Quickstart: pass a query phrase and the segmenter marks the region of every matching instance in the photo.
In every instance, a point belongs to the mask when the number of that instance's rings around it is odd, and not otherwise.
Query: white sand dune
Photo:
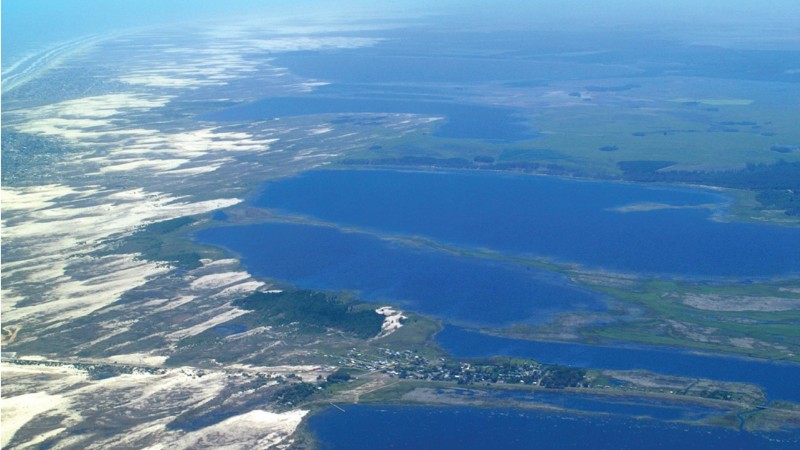
[[[44,393],[33,393],[11,397],[4,397],[0,403],[2,406],[2,440],[0,444],[4,447],[9,443],[18,430],[36,416],[45,412],[60,409],[67,403],[63,396],[51,395]]]
[[[219,423],[188,434],[175,443],[175,448],[185,449],[202,448],[222,448],[232,450],[238,449],[247,450],[254,448],[270,448],[286,440],[294,431],[308,412],[304,410],[296,410],[283,413],[275,413],[262,410],[255,410],[227,419]]]
[[[337,156],[342,144],[325,143],[297,154],[297,146],[272,150],[284,137],[301,139],[315,133],[322,139],[335,139],[338,131],[323,123],[311,125],[262,124],[241,132],[202,123],[168,123],[170,103],[188,93],[193,97],[205,87],[229,85],[233,80],[256,76],[266,88],[207,100],[243,101],[272,90],[288,93],[307,92],[327,83],[298,77],[271,63],[270,54],[285,51],[354,48],[376,44],[376,40],[333,35],[337,29],[308,24],[295,29],[281,25],[286,32],[276,39],[254,39],[250,32],[264,30],[262,25],[251,24],[251,28],[208,28],[203,32],[216,37],[192,48],[161,43],[159,58],[131,56],[114,69],[117,91],[4,112],[4,128],[57,141],[69,150],[56,167],[82,176],[38,186],[1,188],[3,253],[2,309],[3,321],[22,325],[16,342],[34,341],[38,333],[99,312],[127,306],[119,300],[132,290],[151,282],[174,283],[157,298],[137,304],[142,317],[120,316],[97,325],[106,333],[78,345],[95,345],[124,333],[151,314],[180,314],[179,307],[201,301],[212,306],[161,333],[169,335],[164,347],[129,350],[109,344],[107,362],[143,366],[132,373],[96,380],[71,366],[16,366],[3,363],[3,445],[28,424],[39,426],[38,419],[47,415],[49,429],[41,428],[25,445],[35,446],[54,436],[58,446],[80,448],[127,448],[149,446],[168,448],[265,448],[286,443],[307,411],[275,413],[260,409],[245,412],[218,424],[189,433],[166,428],[177,412],[202,406],[236,384],[235,376],[221,371],[202,374],[192,369],[145,370],[149,366],[161,366],[175,339],[192,336],[248,312],[229,305],[232,298],[260,289],[265,285],[240,269],[236,260],[209,261],[193,275],[167,278],[174,270],[163,262],[144,260],[142,254],[116,252],[114,242],[151,223],[210,212],[242,202],[235,193],[215,196],[212,188],[199,195],[186,194],[182,182],[221,169],[244,155],[272,156],[272,152],[287,151],[277,162],[292,162],[293,155],[311,160],[296,167],[316,167]],[[131,425],[115,433],[94,433],[91,422],[104,412],[110,415],[119,412]],[[313,380],[321,373],[319,367],[274,367],[274,373],[300,373],[303,379]],[[418,123],[409,116],[386,125],[399,135],[413,130]],[[138,46],[135,38],[118,38],[113,45]],[[72,427],[85,427],[85,434],[69,434]]]
[[[205,290],[216,289],[228,286],[250,278],[250,274],[246,272],[226,272],[222,273],[217,273],[206,275],[191,281],[190,287],[195,290]]]
[[[211,311],[210,314],[212,317],[200,323],[172,333],[165,336],[167,339],[176,341],[178,340],[197,335],[209,329],[234,319],[251,311],[248,311],[232,307],[224,307],[217,311]]]
[[[387,306],[376,309],[376,313],[386,316],[385,317],[379,337],[385,337],[395,332],[403,326],[402,321],[408,318],[401,311],[395,310],[392,307]]]

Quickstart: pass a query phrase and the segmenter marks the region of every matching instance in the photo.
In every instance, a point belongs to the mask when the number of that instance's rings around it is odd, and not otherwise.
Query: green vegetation
[[[408,317],[403,322],[403,326],[387,336],[381,338],[376,344],[383,347],[399,350],[414,349],[418,354],[432,358],[444,355],[444,352],[439,349],[434,338],[435,334],[441,330],[440,322],[412,313],[403,312]]]
[[[193,431],[216,424],[229,418],[240,414],[244,410],[250,410],[256,408],[264,408],[268,403],[273,408],[279,410],[288,410],[310,400],[319,391],[317,384],[298,381],[296,376],[291,375],[286,377],[266,375],[262,373],[250,374],[245,373],[243,382],[237,392],[224,391],[204,404],[202,408],[185,411],[166,424],[167,429],[174,430]],[[198,376],[205,376],[203,372],[199,372]],[[242,395],[248,391],[251,395]]]
[[[132,235],[124,238],[112,245],[112,249],[104,251],[103,254],[117,253],[140,254],[140,258],[151,261],[158,261],[187,270],[195,269],[202,266],[200,259],[210,256],[199,253],[200,247],[184,238],[185,235],[198,220],[189,216],[153,223],[142,228]],[[202,249],[209,253],[217,251]]]
[[[795,431],[800,424],[800,404],[781,401],[776,401],[770,403],[767,407],[757,408],[741,415],[746,419],[743,429],[750,431],[766,431],[770,432],[791,431]]]
[[[757,199],[765,209],[773,209],[784,210],[787,215],[800,216],[800,162],[787,162],[782,160],[772,164],[748,164],[744,169],[728,171],[668,171],[660,170],[675,163],[668,161],[623,161],[617,164],[623,172],[623,179],[640,182],[681,183],[703,184],[729,188],[757,191]]]
[[[600,326],[586,327],[579,332],[587,341],[624,341],[694,348],[723,353],[734,353],[761,358],[800,361],[800,309],[800,298],[781,283],[720,285],[672,281],[651,280],[638,282],[635,286],[618,287],[595,285],[591,287],[636,306],[644,308],[644,313],[635,318]]]
[[[336,329],[356,336],[363,339],[374,337],[380,333],[384,317],[365,305],[345,300],[336,295],[306,290],[296,290],[277,293],[264,293],[258,292],[235,302],[235,305],[251,311],[266,323],[288,324],[298,322],[307,329],[317,328],[321,331],[330,328]]]
[[[334,384],[347,382],[351,380],[352,378],[351,374],[346,370],[341,368],[326,377],[326,382],[329,384]]]
[[[684,347],[722,353],[731,353],[769,359],[800,361],[800,287],[796,279],[767,281],[757,283],[720,280],[713,282],[682,280],[650,280],[631,275],[587,271],[540,260],[509,256],[490,251],[469,251],[416,239],[414,243],[458,255],[490,259],[539,268],[563,274],[575,282],[595,291],[602,292],[614,300],[608,313],[586,312],[571,312],[557,316],[553,322],[537,326],[518,324],[502,329],[482,330],[486,333],[515,338],[554,339],[574,339],[589,343],[625,342]]]
[[[566,389],[562,395],[579,397],[586,395],[593,399],[603,398],[608,404],[632,405],[639,404],[655,408],[662,407],[701,406],[714,412],[700,420],[686,422],[737,429],[743,424],[745,429],[753,431],[786,430],[796,426],[799,405],[777,401],[768,408],[763,407],[764,398],[760,390],[752,386],[676,377],[665,377],[655,374],[641,373],[633,374],[620,372],[621,379],[615,379],[615,373],[606,373],[612,380],[612,385],[592,382],[588,385]],[[544,397],[537,397],[535,393],[550,389],[542,386],[518,384],[490,384],[470,385],[456,384],[451,381],[400,380],[387,383],[360,396],[359,401],[363,403],[394,404],[417,404],[443,406],[469,405],[475,407],[542,408],[570,411],[575,414],[592,414],[597,412],[582,409],[578,406],[567,407],[568,402],[551,403]],[[684,386],[688,388],[674,392],[675,388]],[[565,370],[562,374],[570,374],[572,370]]]
[[[286,385],[274,393],[273,402],[290,407],[298,405],[308,400],[317,390],[317,386],[314,384],[303,382]]]
[[[550,366],[545,370],[539,385],[547,388],[562,389],[568,387],[574,387],[579,385],[583,382],[586,375],[586,370],[577,368],[562,366]]]

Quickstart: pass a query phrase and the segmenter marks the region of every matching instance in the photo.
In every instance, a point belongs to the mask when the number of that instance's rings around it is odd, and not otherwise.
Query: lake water
[[[727,200],[717,193],[696,189],[658,188],[507,174],[332,170],[312,172],[268,184],[254,205],[313,217],[368,232],[343,232],[340,228],[286,223],[268,223],[207,229],[198,234],[198,239],[239,252],[246,267],[256,275],[288,281],[300,287],[327,290],[357,290],[364,300],[381,301],[464,325],[499,326],[520,322],[541,323],[560,311],[605,309],[603,297],[575,286],[560,275],[505,262],[460,256],[380,239],[369,232],[425,237],[468,248],[488,248],[511,254],[543,256],[599,268],[692,276],[768,276],[795,273],[800,267],[795,249],[800,248],[800,232],[790,228],[712,221],[708,209],[684,208],[710,204],[723,206]],[[333,409],[311,419],[310,428],[330,448],[372,448],[379,438],[382,448],[586,448],[587,443],[602,443],[607,448],[677,448],[691,442],[693,448],[797,448],[797,436],[789,443],[768,437],[711,428],[697,428],[631,418],[639,414],[666,420],[702,418],[715,412],[695,407],[616,402],[582,396],[566,399],[556,395],[535,401],[588,411],[613,412],[621,416],[580,416],[500,409],[348,406],[345,414]],[[513,340],[487,336],[449,325],[436,338],[443,348],[459,358],[498,355],[529,357],[545,363],[624,370],[644,369],[667,374],[754,383],[766,389],[769,398],[800,401],[800,389],[785,380],[800,380],[800,366],[745,359],[697,355],[676,349],[644,347],[628,348]],[[654,203],[671,207],[639,212],[620,212],[620,207]]]
[[[244,266],[258,276],[288,281],[302,288],[357,291],[363,300],[387,303],[440,318],[451,324],[497,327],[520,323],[543,323],[561,311],[601,311],[607,305],[600,295],[577,287],[560,275],[491,260],[455,256],[446,253],[392,243],[364,233],[346,233],[330,227],[280,223],[264,223],[244,226],[229,226],[204,230],[196,236],[204,242],[225,247],[241,255]],[[751,359],[704,356],[665,347],[603,347],[566,343],[556,343],[509,339],[486,335],[447,325],[436,337],[443,349],[458,357],[480,357],[498,355],[526,357],[545,363],[584,367],[626,370],[640,369],[669,374],[754,383],[764,387],[772,398],[800,401],[800,387],[784,380],[800,378],[800,365],[778,364]]]
[[[241,255],[244,265],[256,275],[288,281],[304,288],[327,290],[357,290],[363,300],[384,301],[451,321],[487,326],[500,326],[515,323],[540,323],[550,318],[553,313],[566,310],[604,310],[605,302],[599,295],[577,287],[560,275],[491,260],[455,256],[446,253],[396,244],[361,233],[346,233],[330,227],[276,223],[266,223],[257,225],[223,227],[205,230],[198,234],[200,241],[226,247]]]
[[[705,355],[664,347],[609,347],[570,343],[561,343],[521,340],[490,336],[447,325],[437,336],[437,342],[447,351],[457,357],[485,357],[499,355],[530,358],[543,363],[589,368],[625,370],[646,370],[666,374],[691,377],[697,377],[756,384],[765,389],[770,400],[780,399],[800,402],[800,385],[785,380],[800,380],[800,365],[785,363],[773,363],[756,359]]]
[[[711,221],[707,209],[666,209],[644,212],[617,212],[612,209],[630,204],[653,203],[675,206],[721,204],[726,200],[718,194],[698,189],[648,188],[627,184],[586,182],[545,177],[475,173],[431,173],[388,171],[318,171],[268,184],[254,204],[311,216],[364,229],[407,235],[422,235],[463,246],[482,246],[514,254],[529,253],[606,268],[692,275],[778,275],[798,270],[799,229]],[[267,223],[207,229],[197,235],[201,241],[228,248],[241,255],[244,265],[255,275],[283,280],[304,288],[357,291],[364,300],[391,304],[444,319],[454,325],[503,326],[515,323],[542,323],[561,311],[603,311],[607,304],[602,296],[574,285],[561,275],[510,263],[456,255],[387,241],[363,232],[345,232],[333,227],[283,223]],[[547,363],[614,369],[642,369],[671,374],[756,383],[767,389],[770,397],[800,401],[800,390],[786,379],[800,379],[799,366],[733,358],[708,357],[666,348],[614,348],[501,339],[448,326],[437,338],[443,347],[458,357],[498,355],[525,356]]]
[[[719,194],[699,189],[644,187],[632,184],[584,181],[510,174],[451,172],[446,173],[356,170],[315,171],[269,184],[254,205],[308,215],[335,223],[407,235],[420,235],[456,245],[486,247],[508,253],[536,255],[598,268],[636,272],[693,276],[727,276],[750,277],[784,275],[800,272],[800,229],[757,224],[727,223],[710,220],[712,212],[699,206],[710,204],[724,206],[726,199]],[[620,208],[643,204],[668,205],[664,208],[646,211],[620,212]]]
[[[315,114],[350,113],[409,113],[440,117],[447,119],[433,132],[436,136],[465,139],[479,139],[497,141],[516,141],[537,137],[536,133],[523,123],[523,118],[510,108],[495,107],[473,104],[427,100],[423,99],[411,100],[388,97],[384,94],[378,97],[350,98],[326,95],[309,95],[302,97],[271,97],[248,104],[208,114],[202,117],[205,120],[239,122],[249,120],[263,120],[278,117]]]
[[[345,413],[332,408],[310,418],[309,429],[321,440],[323,449],[479,449],[483,450],[530,449],[669,449],[684,448],[716,450],[721,449],[795,449],[800,442],[796,435],[781,434],[759,435],[715,428],[687,426],[621,416],[591,416],[511,409],[455,407],[446,408],[403,406],[344,405]]]

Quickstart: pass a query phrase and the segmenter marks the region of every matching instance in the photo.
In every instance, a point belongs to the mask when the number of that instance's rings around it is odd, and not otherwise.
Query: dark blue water
[[[765,389],[770,399],[800,401],[800,385],[786,380],[800,380],[800,364],[774,363],[752,359],[695,354],[675,349],[656,347],[629,348],[623,347],[605,347],[580,344],[533,341],[512,339],[490,336],[447,325],[437,336],[438,343],[447,351],[457,357],[485,357],[499,355],[530,358],[543,363],[589,368],[624,370],[646,370],[665,374],[692,377],[699,377],[727,381],[754,383]]]
[[[268,184],[255,205],[305,214],[336,223],[376,229],[386,232],[424,236],[458,245],[487,247],[514,254],[531,254],[594,267],[643,273],[676,274],[691,276],[770,276],[800,272],[800,229],[759,224],[725,223],[709,220],[711,212],[706,209],[663,209],[645,212],[619,212],[612,209],[632,204],[655,203],[683,206],[725,202],[723,197],[705,190],[645,187],[629,184],[585,181],[495,173],[435,173],[427,172],[330,170],[310,172],[296,177]]]
[[[220,210],[213,212],[211,216],[212,220],[221,221],[225,221],[229,220],[227,214]]]
[[[330,96],[319,96],[310,94],[302,97],[276,97],[268,98],[248,104],[208,114],[202,117],[203,120],[239,122],[249,120],[261,120],[278,117],[301,115],[331,113],[410,113],[445,117],[446,121],[437,128],[433,135],[444,137],[466,139],[479,139],[497,141],[517,141],[536,137],[536,133],[527,126],[522,123],[523,118],[517,115],[514,110],[507,108],[461,103],[424,100],[402,100],[389,97],[349,98]]]
[[[496,326],[514,323],[540,323],[552,317],[552,313],[568,310],[601,310],[605,308],[605,301],[597,295],[571,284],[562,276],[517,265],[476,258],[459,257],[445,253],[394,244],[363,233],[344,233],[333,228],[294,224],[267,223],[254,225],[225,227],[204,230],[196,237],[204,242],[228,248],[241,255],[244,265],[252,272],[260,276],[284,280],[301,287],[324,290],[357,290],[364,300],[384,301],[457,322]]]
[[[797,435],[784,434],[760,435],[715,428],[697,427],[617,416],[587,416],[535,411],[457,407],[452,408],[347,405],[345,413],[332,408],[309,419],[309,429],[321,440],[323,449],[464,449],[497,450],[518,449],[664,449],[796,449],[799,443]]]

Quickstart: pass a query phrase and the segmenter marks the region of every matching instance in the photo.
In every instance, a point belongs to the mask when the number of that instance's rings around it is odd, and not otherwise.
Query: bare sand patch
[[[209,329],[221,324],[251,312],[237,308],[232,308],[220,313],[214,313],[213,317],[205,321],[187,328],[171,333],[165,336],[167,339],[178,340],[197,335]]]
[[[403,326],[402,321],[408,318],[401,312],[403,311],[395,310],[390,306],[385,306],[375,310],[376,313],[385,316],[381,332],[378,337],[385,337],[395,332]]]
[[[219,423],[187,434],[175,443],[176,448],[223,448],[233,450],[237,449],[248,450],[254,448],[270,448],[286,440],[296,429],[308,412],[307,410],[295,410],[282,413],[277,413],[260,410],[255,410],[227,419]]]
[[[107,357],[111,361],[125,364],[143,366],[163,366],[167,359],[167,356],[160,356],[143,353],[135,353],[131,354],[118,355]]]
[[[224,273],[216,273],[203,276],[193,280],[190,284],[191,289],[196,290],[207,290],[225,287],[250,278],[249,272],[226,272]]]
[[[63,408],[68,402],[63,396],[47,394],[40,392],[10,397],[3,396],[1,403],[2,405],[2,446],[5,447],[11,440],[19,429],[38,415],[46,412]]]

